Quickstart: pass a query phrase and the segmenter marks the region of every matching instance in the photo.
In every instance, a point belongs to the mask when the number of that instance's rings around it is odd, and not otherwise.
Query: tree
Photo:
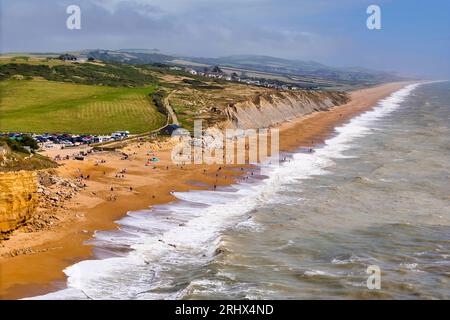
[[[222,70],[218,67],[220,66],[214,66],[212,70],[212,72],[217,73],[222,73]]]
[[[36,150],[40,147],[38,145],[36,141],[31,136],[27,135],[23,135],[22,138],[22,140],[20,142],[22,146],[29,146],[31,149]]]

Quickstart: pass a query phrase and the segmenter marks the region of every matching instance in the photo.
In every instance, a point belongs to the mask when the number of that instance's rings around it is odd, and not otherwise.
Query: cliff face
[[[347,93],[318,91],[291,91],[289,92],[279,92],[271,94],[266,94],[255,97],[254,99],[229,105],[223,110],[228,120],[226,126],[240,129],[261,128],[272,126],[316,111],[326,111],[332,107],[348,103],[349,99]]]
[[[29,218],[34,212],[38,203],[37,186],[37,177],[36,172],[22,171],[17,172],[0,172],[0,239],[2,233],[7,233],[17,228]]]

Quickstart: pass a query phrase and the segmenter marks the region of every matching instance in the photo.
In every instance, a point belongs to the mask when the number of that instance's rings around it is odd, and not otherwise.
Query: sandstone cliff
[[[230,127],[244,129],[269,127],[316,111],[326,111],[332,107],[344,104],[349,101],[349,96],[345,93],[337,92],[315,91],[292,91],[288,92],[280,92],[260,95],[250,100],[231,104],[225,108],[223,112],[227,118],[227,122],[225,126]]]
[[[26,221],[34,212],[38,203],[37,186],[37,176],[36,172],[28,171],[20,171],[18,172],[0,172],[0,239],[3,233],[4,234],[14,230]]]

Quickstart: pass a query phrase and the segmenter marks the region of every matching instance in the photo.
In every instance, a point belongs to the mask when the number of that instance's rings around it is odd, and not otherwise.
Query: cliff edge
[[[25,223],[35,211],[38,203],[37,185],[37,176],[36,172],[30,171],[19,171],[17,172],[0,172],[0,238],[6,234],[16,229],[24,223]]]
[[[250,100],[231,104],[226,107],[223,111],[227,119],[226,127],[239,128],[239,129],[262,128],[268,127],[306,115],[315,111],[326,111],[333,107],[347,103],[350,99],[348,93],[338,92],[316,91],[286,91],[259,95]]]

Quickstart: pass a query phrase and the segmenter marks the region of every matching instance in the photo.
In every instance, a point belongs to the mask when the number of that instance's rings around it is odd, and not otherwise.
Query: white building
[[[186,72],[190,73],[192,75],[198,75],[198,72],[196,70],[188,68],[187,70],[186,68]]]

